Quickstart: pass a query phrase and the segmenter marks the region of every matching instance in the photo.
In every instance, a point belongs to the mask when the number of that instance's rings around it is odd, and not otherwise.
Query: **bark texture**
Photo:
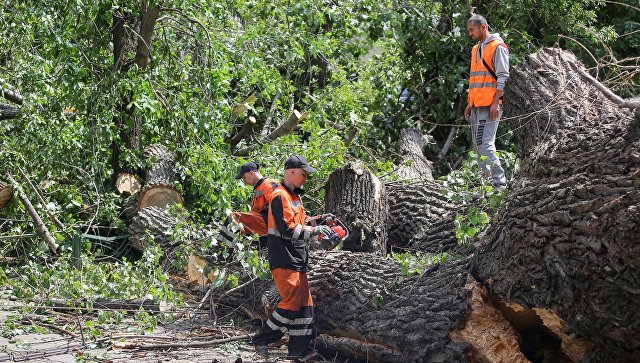
[[[165,208],[170,205],[175,204],[183,205],[184,201],[182,195],[173,185],[173,181],[175,177],[175,155],[165,147],[159,144],[153,144],[144,149],[143,156],[150,165],[146,172],[145,184],[139,194],[137,201],[137,209],[138,211],[150,206]]]
[[[136,214],[132,219],[132,221],[128,228],[130,245],[138,251],[143,252],[152,242],[159,245],[166,250],[172,247],[169,238],[174,228],[179,222],[177,218],[166,213],[163,209],[156,207],[147,207]]]
[[[433,180],[433,163],[424,156],[424,150],[431,138],[429,135],[424,135],[417,129],[402,129],[396,147],[398,153],[400,157],[398,161],[398,166],[394,172],[403,180],[415,181],[422,180]]]
[[[505,117],[524,150],[520,174],[510,187],[510,192],[483,239],[474,266],[475,274],[495,293],[526,308],[541,308],[553,310],[567,323],[568,332],[593,343],[593,348],[586,353],[584,362],[623,362],[640,361],[640,219],[640,131],[638,118],[629,110],[621,108],[607,100],[599,90],[579,76],[575,69],[585,69],[573,55],[558,49],[545,49],[526,57],[512,72],[505,93]]]
[[[388,208],[384,184],[361,164],[351,163],[345,167],[337,170],[330,175],[325,186],[326,191],[325,198],[325,211],[335,215],[350,226],[351,232],[348,238],[344,241],[343,246],[344,250],[374,252],[381,254],[386,254],[387,244],[387,232]]]
[[[388,230],[389,240],[389,246],[403,248],[418,244],[429,248],[444,244],[450,245],[451,240],[448,236],[441,238],[440,233],[448,230],[441,231],[442,222],[445,216],[452,213],[454,219],[456,206],[445,196],[441,192],[443,186],[431,180],[408,183],[387,184],[389,206],[389,226]],[[438,237],[427,243],[417,243],[434,236]],[[456,242],[454,228],[449,230],[453,233],[453,242]],[[453,218],[450,222],[445,225],[448,227],[453,226]]]

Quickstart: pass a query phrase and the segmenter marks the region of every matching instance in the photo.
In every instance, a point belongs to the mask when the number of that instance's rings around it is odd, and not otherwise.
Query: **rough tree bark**
[[[505,95],[505,113],[510,126],[523,148],[520,174],[510,187],[510,192],[494,222],[487,232],[475,262],[475,274],[490,287],[493,292],[526,308],[553,308],[566,322],[570,332],[593,343],[585,362],[628,362],[640,360],[640,247],[640,117],[606,99],[598,89],[578,75],[577,69],[584,69],[574,56],[559,49],[545,49],[527,57],[512,71]]]
[[[179,221],[176,217],[169,214],[163,209],[152,206],[139,211],[132,219],[131,223],[128,228],[129,240],[130,245],[138,251],[143,252],[149,246],[151,241],[165,250],[169,250],[173,247],[169,240],[172,231]]]
[[[144,149],[143,158],[152,165],[146,171],[145,185],[141,190],[137,199],[137,210],[139,211],[150,206],[154,206],[163,209],[169,205],[176,204],[184,205],[184,201],[181,193],[173,186],[173,181],[176,173],[175,168],[175,155],[165,147],[159,144],[153,144]]]
[[[350,226],[351,232],[348,238],[344,241],[343,246],[344,250],[374,252],[385,255],[387,247],[387,232],[388,208],[384,184],[361,164],[351,163],[345,167],[334,171],[329,177],[325,186],[325,211],[333,214]]]
[[[604,99],[595,87],[581,80],[576,71],[581,65],[574,56],[559,49],[545,49],[528,57],[513,69],[505,94],[505,117],[523,146],[521,172],[513,182],[503,205],[485,232],[478,237],[476,253],[432,268],[419,277],[404,277],[396,261],[371,254],[330,251],[314,252],[311,256],[309,279],[316,306],[318,326],[322,335],[316,340],[317,346],[375,362],[542,362],[640,362],[640,310],[637,303],[640,297],[640,207],[640,117]],[[226,296],[224,303],[241,304],[246,311],[262,312],[262,295],[271,290],[269,282],[256,283]]]
[[[394,172],[400,179],[412,181],[425,180],[433,180],[433,163],[427,159],[423,152],[430,139],[430,135],[424,135],[417,129],[402,129],[396,147],[398,153],[400,157],[398,161],[398,166]]]
[[[404,180],[387,184],[389,207],[389,226],[388,231],[390,248],[405,248],[413,245],[420,241],[433,235],[431,228],[442,220],[442,216],[452,212],[457,207],[441,193],[443,186],[435,182],[433,176],[433,164],[424,156],[423,151],[429,140],[418,129],[402,129],[396,148],[401,157],[396,173]],[[453,241],[455,245],[450,247],[457,248],[455,233]],[[442,241],[450,245],[450,238]],[[428,243],[428,246],[437,246],[437,243]],[[440,229],[439,225],[435,227]]]

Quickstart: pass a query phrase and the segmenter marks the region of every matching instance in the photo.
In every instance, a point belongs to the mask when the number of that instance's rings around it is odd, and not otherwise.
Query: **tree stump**
[[[138,196],[137,201],[137,210],[139,211],[147,207],[152,206],[163,208],[173,204],[184,205],[184,200],[182,195],[172,184],[175,177],[175,155],[169,151],[166,147],[158,144],[152,144],[144,150],[143,157],[151,164],[146,173],[145,184]]]
[[[388,209],[384,184],[361,164],[351,163],[345,167],[334,171],[329,177],[325,186],[326,191],[325,198],[325,211],[335,215],[349,225],[351,232],[349,236],[343,243],[343,250],[374,252],[381,254],[386,254],[387,242],[387,231]]]
[[[621,108],[606,99],[598,89],[582,79],[576,71],[585,67],[571,54],[556,48],[549,48],[528,56],[511,73],[504,96],[506,120],[523,148],[521,170],[481,243],[474,265],[474,272],[494,293],[526,309],[552,309],[566,322],[568,331],[578,337],[592,342],[593,346],[585,358],[585,362],[623,362],[640,361],[640,164],[640,130],[631,110]]]
[[[13,190],[12,186],[1,181],[0,182],[0,208],[2,208],[12,199],[13,195]]]

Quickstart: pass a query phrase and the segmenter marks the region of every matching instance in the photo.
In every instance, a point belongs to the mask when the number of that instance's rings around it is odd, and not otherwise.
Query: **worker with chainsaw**
[[[268,207],[273,190],[279,185],[276,180],[264,177],[259,170],[259,164],[254,161],[249,161],[242,165],[235,179],[241,179],[245,185],[253,186],[253,195],[251,205],[251,210],[248,212],[231,212],[220,231],[220,236],[222,241],[229,242],[233,241],[234,235],[232,231],[228,228],[231,220],[243,226],[241,232],[246,235],[252,235],[256,234],[260,236],[260,246],[266,246],[267,240],[267,227]]]
[[[268,210],[268,258],[272,274],[281,299],[265,325],[253,339],[257,354],[268,354],[267,344],[278,341],[288,330],[289,334],[288,353],[290,358],[303,358],[313,335],[313,302],[308,283],[307,274],[309,243],[312,239],[322,235],[327,236],[335,232],[324,223],[333,216],[329,214],[308,218],[300,197],[303,192],[302,188],[309,174],[317,171],[301,156],[293,155],[285,161],[284,179],[273,192]]]
[[[508,49],[502,38],[497,34],[490,34],[487,20],[482,16],[477,14],[470,17],[467,23],[468,35],[477,42],[471,53],[471,60],[468,101],[464,114],[465,118],[471,122],[473,142],[477,153],[477,162],[483,178],[489,178],[493,187],[498,190],[504,190],[506,183],[505,173],[496,154],[495,140],[499,122],[502,112],[502,102],[505,83],[509,76],[509,54]]]

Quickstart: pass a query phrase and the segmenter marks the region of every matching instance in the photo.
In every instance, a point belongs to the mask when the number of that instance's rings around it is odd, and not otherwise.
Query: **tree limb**
[[[3,97],[8,100],[19,105],[23,105],[23,99],[21,95],[16,91],[8,90],[9,89],[4,89],[0,91],[2,96]]]
[[[443,160],[446,156],[457,135],[457,128],[456,126],[452,126],[446,141],[438,155],[438,160]]]
[[[154,28],[159,15],[160,7],[156,5],[150,6],[145,2],[142,2],[141,6],[142,16],[135,58],[135,62],[140,68],[144,69],[147,67],[149,59],[151,39],[153,34]]]
[[[31,202],[23,191],[20,185],[16,181],[14,177],[11,174],[7,173],[6,176],[9,181],[13,184],[15,188],[18,192],[19,197],[33,220],[41,235],[51,251],[55,254],[59,246],[55,241],[51,235],[48,229],[42,220],[33,206]]]
[[[266,136],[268,135],[270,126],[273,119],[275,113],[275,109],[280,98],[282,93],[282,89],[279,89],[276,94],[272,103],[267,119],[266,119],[261,132],[261,136],[265,137]],[[285,82],[289,82],[291,75],[287,68],[287,75],[285,79]]]
[[[48,215],[57,227],[64,231],[65,227],[59,219],[51,212],[46,208],[46,204],[47,204],[44,199],[39,193],[37,189],[32,183],[22,168],[18,166],[18,169],[23,178],[25,179],[33,191],[36,195],[43,207],[47,212]]]
[[[235,149],[236,145],[242,140],[249,136],[252,131],[255,124],[256,124],[256,120],[254,117],[250,116],[245,122],[243,126],[239,132],[228,140],[232,150]]]
[[[587,81],[603,93],[604,96],[612,102],[619,106],[623,108],[634,109],[640,108],[640,99],[624,99],[619,96],[615,94],[608,88],[600,82],[594,78],[588,73],[579,67],[575,67],[576,71]]]
[[[241,156],[247,156],[253,151],[257,148],[258,144],[264,144],[269,143],[284,135],[288,134],[290,132],[305,118],[307,114],[306,112],[301,114],[295,109],[288,120],[284,122],[277,128],[272,132],[257,142],[259,143],[251,145],[244,148],[236,151],[234,155]]]

